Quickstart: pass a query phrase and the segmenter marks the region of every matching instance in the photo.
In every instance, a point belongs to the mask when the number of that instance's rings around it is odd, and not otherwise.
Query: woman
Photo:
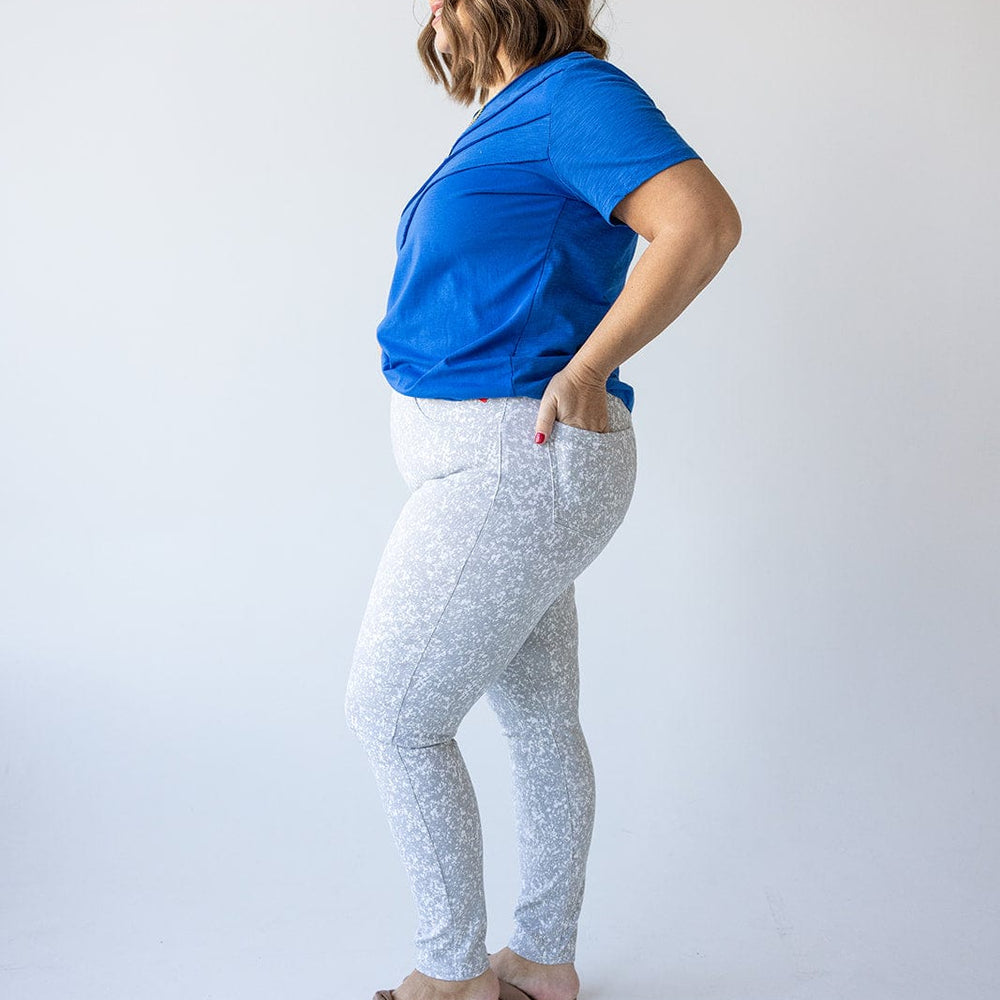
[[[381,556],[362,621],[347,687],[345,717],[367,752],[418,910],[417,966],[395,990],[378,990],[374,1000],[575,1000],[580,985],[573,963],[594,812],[594,775],[578,714],[577,623],[573,581],[608,543],[630,506],[636,471],[632,387],[619,378],[619,365],[662,331],[713,278],[740,237],[739,214],[714,176],[633,79],[606,61],[607,43],[593,30],[589,0],[430,0],[432,19],[418,39],[419,54],[431,74],[461,104],[489,94],[446,158],[404,208],[396,235],[397,263],[385,316],[378,328],[383,373],[390,387],[390,432],[395,459],[410,492]],[[462,718],[484,694],[508,739],[514,779],[521,885],[509,947],[487,953],[481,829],[476,796],[454,736]],[[650,242],[625,283],[639,233]]]

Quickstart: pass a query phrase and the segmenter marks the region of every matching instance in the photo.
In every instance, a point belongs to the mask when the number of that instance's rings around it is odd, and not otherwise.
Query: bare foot
[[[396,989],[392,991],[395,1000],[499,1000],[499,979],[492,967],[475,978],[464,980],[446,980],[430,977],[417,970],[410,973]]]
[[[531,961],[505,947],[489,956],[491,967],[498,977],[514,985],[536,1000],[576,1000],[579,992],[579,979],[573,963],[543,964]]]

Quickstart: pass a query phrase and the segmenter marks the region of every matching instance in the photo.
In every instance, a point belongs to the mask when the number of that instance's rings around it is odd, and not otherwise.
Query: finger
[[[556,410],[554,402],[550,403],[543,401],[539,408],[536,419],[534,440],[536,444],[541,444],[548,440],[551,435],[552,428],[555,418],[555,414]]]

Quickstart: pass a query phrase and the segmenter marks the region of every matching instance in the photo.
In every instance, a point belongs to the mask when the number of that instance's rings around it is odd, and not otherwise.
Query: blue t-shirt
[[[512,396],[541,398],[550,378],[565,366],[609,310],[624,285],[637,243],[637,234],[610,214],[620,200],[650,177],[677,162],[700,157],[676,132],[646,92],[621,69],[588,53],[575,50],[524,71],[486,103],[477,119],[460,134],[449,154],[403,208],[396,236],[397,259],[385,315],[377,329],[383,375],[394,389],[405,395],[451,399]],[[633,410],[634,392],[615,368],[605,386]]]

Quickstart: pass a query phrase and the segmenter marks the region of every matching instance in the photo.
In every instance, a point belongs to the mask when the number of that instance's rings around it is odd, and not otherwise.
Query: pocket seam
[[[421,405],[419,397],[414,396],[410,399],[413,399],[414,405],[423,418],[434,423],[432,416],[431,418]]]
[[[619,428],[610,428],[605,431],[599,431],[588,428],[583,428],[555,419],[554,424],[563,427],[569,428],[573,431],[588,435],[594,435],[602,437],[612,436],[616,434],[624,433],[630,429],[628,426]]]

